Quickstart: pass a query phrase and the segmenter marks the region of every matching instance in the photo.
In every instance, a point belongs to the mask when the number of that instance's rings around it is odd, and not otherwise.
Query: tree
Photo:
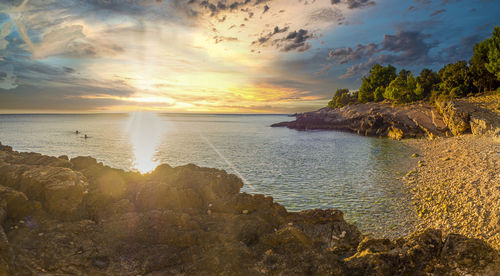
[[[443,94],[448,95],[452,97],[459,97],[466,96],[472,87],[472,80],[467,63],[466,61],[459,61],[452,64],[447,65],[439,71],[439,75],[441,80],[439,87]]]
[[[358,100],[361,102],[365,103],[374,100],[374,96],[373,94],[374,90],[372,86],[369,78],[365,77],[363,77],[363,80],[359,90],[358,96]]]
[[[411,102],[419,99],[416,93],[417,86],[417,82],[412,73],[409,71],[403,69],[400,73],[389,85],[385,90],[384,95],[383,93],[384,98],[392,100],[399,102]]]
[[[420,94],[420,98],[426,98],[430,95],[432,91],[437,89],[440,82],[440,79],[438,74],[430,69],[424,68],[416,79],[420,89],[418,94]]]
[[[328,104],[328,107],[333,108],[339,108],[348,105],[357,101],[357,95],[352,95],[350,94],[349,89],[343,88],[345,89],[337,89],[332,99]]]
[[[474,50],[473,55],[469,63],[470,64],[469,68],[472,79],[472,83],[478,92],[495,89],[496,76],[494,74],[487,70],[486,66],[489,62],[488,53],[489,49],[490,37],[481,42],[474,45],[473,50]]]
[[[390,65],[386,67],[382,66],[376,63],[371,69],[368,77],[363,77],[363,81],[359,91],[358,98],[360,102],[366,102],[376,100],[382,100],[382,97],[375,97],[375,92],[378,88],[377,96],[383,93],[381,93],[396,77],[396,68]]]
[[[495,27],[493,31],[492,36],[488,41],[488,58],[489,62],[485,65],[488,71],[496,76],[497,79],[500,80],[500,27],[496,26]]]

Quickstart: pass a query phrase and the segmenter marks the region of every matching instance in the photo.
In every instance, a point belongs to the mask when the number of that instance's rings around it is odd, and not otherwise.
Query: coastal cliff
[[[79,157],[69,160],[65,155],[58,158],[34,153],[20,153],[0,144],[0,275],[68,274],[73,275],[212,275],[216,274],[231,275],[363,275],[442,274],[459,275],[467,273],[493,275],[500,270],[499,252],[483,241],[458,234],[444,234],[439,230],[425,229],[408,236],[392,240],[367,237],[343,219],[343,212],[336,210],[310,210],[299,212],[289,212],[269,196],[241,193],[242,180],[224,171],[188,165],[174,168],[163,164],[149,174],[143,175],[107,167],[90,157]]]
[[[336,109],[332,108],[323,108],[317,111],[296,114],[296,121],[276,123],[271,127],[286,127],[299,130],[337,130],[351,132],[366,136],[387,137],[395,139],[429,137],[431,138],[453,136],[469,133],[477,135],[486,135],[500,137],[500,95],[484,95],[482,96],[465,98],[442,102],[437,102],[435,107],[425,102],[402,105],[394,105],[388,102],[372,102],[364,104],[355,104]]]

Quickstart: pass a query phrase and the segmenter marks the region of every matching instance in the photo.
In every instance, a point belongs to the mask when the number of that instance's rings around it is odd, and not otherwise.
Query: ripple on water
[[[291,119],[285,116],[197,115],[170,115],[162,114],[153,126],[146,125],[143,129],[162,127],[162,136],[158,141],[153,157],[155,162],[176,166],[192,163],[202,166],[220,168],[240,175],[245,178],[244,192],[272,195],[276,201],[293,211],[315,208],[334,208],[344,211],[346,219],[358,225],[363,231],[389,235],[403,231],[409,220],[413,215],[409,207],[408,195],[403,184],[397,178],[411,167],[410,151],[401,143],[385,139],[370,138],[334,131],[311,131],[303,132],[282,128],[269,128],[272,123]],[[127,127],[131,117],[127,114],[104,114],[100,115],[0,115],[0,141],[20,151],[33,151],[56,156],[63,154],[70,156],[89,155],[108,165],[132,171],[137,160],[133,151],[141,141],[131,141],[130,131]],[[75,129],[87,134],[93,138],[86,140],[74,134]]]

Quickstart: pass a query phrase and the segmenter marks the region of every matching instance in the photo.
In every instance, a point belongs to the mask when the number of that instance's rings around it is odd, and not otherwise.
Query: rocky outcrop
[[[387,102],[371,103],[351,105],[336,109],[324,108],[314,112],[301,113],[296,115],[296,121],[284,122],[272,125],[272,127],[286,127],[301,130],[311,130],[315,129],[348,131],[362,135],[367,136],[387,137],[395,139],[422,137],[428,137],[445,136],[448,130],[441,116],[434,107],[424,103],[413,104],[404,106],[402,105],[392,105]]]
[[[19,153],[0,145],[0,275],[28,275],[51,274],[86,275],[296,275],[384,275],[477,273],[494,275],[500,268],[499,253],[483,241],[453,234],[444,235],[438,230],[426,230],[394,240],[376,239],[365,236],[354,226],[344,220],[342,212],[337,210],[311,210],[291,213],[268,196],[241,193],[242,180],[221,170],[204,168],[191,165],[174,168],[163,164],[150,174],[142,175],[106,167],[89,157],[82,157],[63,162],[45,156],[46,164],[21,164],[19,160],[40,159],[31,153]]]
[[[359,104],[347,106],[339,109],[324,108],[317,111],[295,114],[296,121],[276,123],[271,127],[286,127],[299,130],[315,130],[313,129],[347,131],[366,136],[386,137],[399,140],[405,138],[455,136],[467,133],[497,137],[500,137],[500,95],[481,95],[483,96],[472,97],[443,102],[436,102],[436,108],[426,103],[419,103],[407,105],[392,105],[387,102]]]
[[[443,115],[444,121],[448,127],[455,136],[468,133],[471,133],[475,135],[480,135],[496,137],[500,137],[500,95],[485,95],[483,96],[457,99],[447,102],[437,102],[436,104],[441,114]]]

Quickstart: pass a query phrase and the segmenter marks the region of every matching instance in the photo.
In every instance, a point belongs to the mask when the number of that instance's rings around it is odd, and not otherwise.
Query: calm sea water
[[[408,194],[400,178],[411,166],[410,152],[402,143],[385,139],[362,137],[337,131],[297,131],[284,128],[270,128],[271,123],[294,119],[283,115],[194,115],[134,113],[128,114],[70,115],[0,115],[0,141],[19,151],[32,151],[54,156],[65,155],[72,157],[90,155],[107,165],[127,170],[151,171],[157,164],[164,163],[176,166],[192,163],[201,166],[219,168],[238,175],[245,181],[244,192],[271,195],[290,210],[299,210],[315,208],[336,208],[344,211],[347,220],[356,224],[363,230],[378,234],[388,235],[405,232],[410,222],[409,217],[413,216],[408,206]],[[88,139],[83,138],[84,133],[88,135]],[[81,134],[75,134],[75,130],[79,130]]]

